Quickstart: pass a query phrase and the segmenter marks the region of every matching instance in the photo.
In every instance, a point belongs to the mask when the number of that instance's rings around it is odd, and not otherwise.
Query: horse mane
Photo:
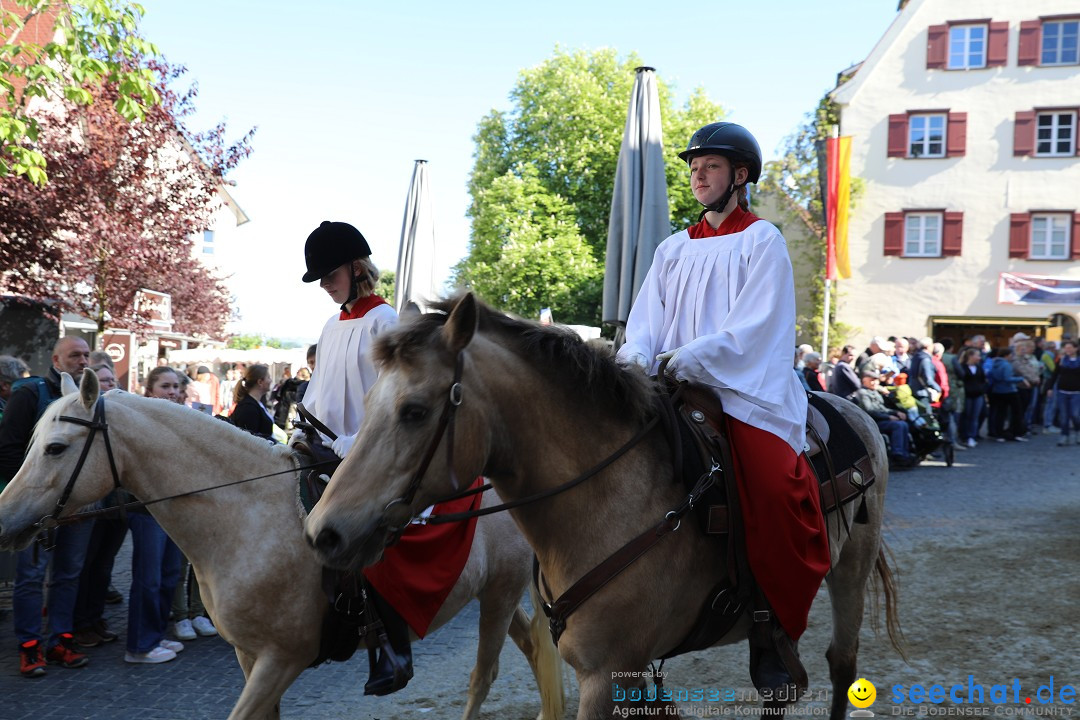
[[[168,425],[180,434],[189,432],[198,437],[204,437],[212,433],[215,440],[220,440],[239,450],[243,449],[252,452],[264,452],[271,450],[285,457],[291,456],[291,450],[285,445],[269,446],[266,440],[251,434],[233,425],[182,405],[162,399],[146,397],[120,390],[111,390],[104,394],[106,401],[106,421],[108,421],[108,405],[115,402],[125,406],[146,410],[166,416]],[[72,404],[79,401],[79,394],[73,393],[51,403],[35,427],[32,436],[32,443],[37,442],[54,420],[69,410]]]
[[[582,399],[595,407],[606,408],[634,419],[646,418],[654,406],[655,386],[642,372],[619,365],[610,349],[597,343],[583,341],[575,332],[562,326],[544,325],[499,311],[478,300],[479,332],[494,338],[499,344],[511,350],[524,361],[547,376],[554,385],[562,387],[568,397]],[[443,348],[436,340],[436,333],[444,326],[460,295],[434,302],[432,311],[409,319],[390,332],[378,337],[374,347],[374,359],[380,366],[397,361],[407,362],[424,351]]]

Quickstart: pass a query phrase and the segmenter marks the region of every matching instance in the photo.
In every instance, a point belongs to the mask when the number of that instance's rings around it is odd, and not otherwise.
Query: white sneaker
[[[193,627],[194,631],[200,636],[206,637],[218,635],[218,631],[209,619],[203,616],[198,616],[189,622],[189,626]]]
[[[977,446],[977,441],[973,438],[969,438],[967,441],[967,447],[969,448],[973,448]]]
[[[155,664],[167,662],[176,658],[176,653],[164,647],[158,646],[146,653],[139,653],[125,652],[124,661],[128,663],[143,664]]]
[[[194,640],[197,636],[191,620],[183,619],[174,623],[174,635],[180,640]]]
[[[162,639],[158,646],[167,649],[177,654],[184,650],[184,645],[180,642],[167,639]]]

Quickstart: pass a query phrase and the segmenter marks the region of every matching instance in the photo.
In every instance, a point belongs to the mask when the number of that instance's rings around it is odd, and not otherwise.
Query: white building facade
[[[998,346],[1019,330],[1055,337],[1064,333],[1076,338],[1080,305],[1080,145],[1077,141],[1080,106],[1080,0],[909,0],[868,57],[832,95],[840,109],[840,134],[852,137],[851,175],[864,180],[864,190],[852,209],[849,232],[852,278],[840,281],[836,320],[852,327],[858,344],[878,334],[951,336],[956,341],[980,332]]]

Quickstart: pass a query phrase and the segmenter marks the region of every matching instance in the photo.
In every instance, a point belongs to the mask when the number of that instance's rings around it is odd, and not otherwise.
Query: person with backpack
[[[55,529],[55,545],[51,550],[30,546],[18,553],[16,559],[16,577],[13,592],[13,613],[15,633],[19,644],[20,672],[24,677],[38,677],[46,673],[46,663],[77,669],[88,664],[88,658],[75,650],[73,635],[75,606],[80,576],[92,530],[92,523],[75,523]],[[53,348],[52,366],[46,376],[23,378],[15,383],[0,424],[0,488],[5,487],[19,470],[30,442],[34,426],[49,404],[61,396],[61,373],[65,372],[78,382],[89,363],[90,349],[82,338],[71,336],[60,339]],[[48,635],[43,633],[42,610],[45,608],[50,631]],[[47,603],[45,590],[48,575]]]

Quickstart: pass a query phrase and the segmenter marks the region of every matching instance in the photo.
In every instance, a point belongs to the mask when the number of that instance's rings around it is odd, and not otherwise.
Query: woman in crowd
[[[1053,393],[1056,386],[1058,402],[1058,414],[1061,431],[1061,438],[1058,445],[1065,446],[1075,442],[1074,433],[1080,432],[1080,357],[1077,353],[1077,342],[1070,339],[1062,343],[1062,354],[1048,383],[1047,395]]]
[[[252,434],[265,438],[270,439],[273,433],[273,421],[263,402],[264,397],[271,388],[271,377],[269,367],[264,364],[255,364],[248,367],[242,379],[237,382],[234,389],[233,400],[234,408],[230,417],[232,424]]]
[[[132,534],[132,579],[129,602],[126,662],[153,664],[170,661],[184,648],[183,644],[165,638],[169,609],[180,574],[181,553],[157,522],[146,510],[129,512],[129,521]],[[146,396],[176,403],[180,397],[180,381],[176,371],[166,366],[153,368],[146,381]]]
[[[986,393],[986,378],[982,363],[982,353],[978,348],[968,347],[959,356],[960,376],[965,399],[963,409],[961,438],[968,448],[976,448]]]

